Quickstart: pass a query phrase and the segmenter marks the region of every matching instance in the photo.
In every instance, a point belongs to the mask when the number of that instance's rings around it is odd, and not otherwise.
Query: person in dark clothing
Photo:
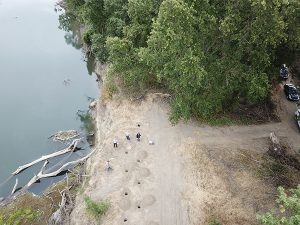
[[[113,145],[116,149],[118,147],[117,140],[115,138],[113,141]]]
[[[138,142],[139,141],[140,141],[141,136],[142,135],[138,132],[136,136]]]
[[[126,139],[129,140],[130,140],[130,136],[129,133],[126,133]]]

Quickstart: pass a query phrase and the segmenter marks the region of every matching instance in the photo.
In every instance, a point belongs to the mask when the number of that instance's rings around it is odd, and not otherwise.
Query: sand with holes
[[[156,94],[150,94],[140,102],[131,102],[119,97],[107,103],[98,103],[97,121],[98,135],[98,141],[97,152],[88,160],[87,167],[90,177],[85,181],[83,194],[78,194],[76,201],[76,206],[72,214],[71,224],[78,225],[91,224],[98,224],[86,213],[83,199],[86,194],[96,201],[106,200],[110,203],[110,207],[100,224],[107,225],[118,225],[122,224],[139,225],[197,225],[206,224],[214,218],[218,219],[225,225],[255,224],[255,214],[273,207],[276,191],[273,186],[258,178],[254,173],[257,160],[268,149],[268,137],[270,132],[275,131],[279,137],[285,137],[295,149],[300,144],[299,133],[291,117],[291,111],[286,114],[282,113],[289,118],[280,123],[271,123],[262,125],[221,127],[211,127],[202,125],[195,122],[183,123],[173,126],[168,121],[169,108],[165,98]],[[284,109],[294,110],[294,103],[288,102],[283,99]],[[112,170],[106,171],[106,160],[111,162]],[[137,141],[135,137],[137,132],[141,133],[141,142]],[[114,149],[113,144],[114,137],[118,140],[118,147]],[[126,132],[130,134],[132,140],[126,140]],[[281,91],[278,95],[279,100],[284,98]],[[149,140],[155,143],[149,146]]]

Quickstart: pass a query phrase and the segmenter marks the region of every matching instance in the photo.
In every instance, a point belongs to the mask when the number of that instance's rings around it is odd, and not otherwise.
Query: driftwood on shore
[[[49,225],[59,225],[64,224],[64,220],[68,217],[72,210],[74,206],[74,204],[72,200],[72,196],[69,190],[71,188],[67,187],[61,193],[62,199],[58,209],[53,213],[48,222]]]
[[[60,205],[59,203],[59,208],[54,212],[48,221],[48,224],[53,225],[61,225],[66,224],[65,221],[69,219],[69,216],[74,206],[74,203],[72,199],[75,197],[71,195],[70,189],[71,189],[73,185],[69,186],[69,183],[67,178],[67,185],[65,189],[60,192],[60,193],[62,197]],[[95,151],[96,150],[93,150],[87,155],[86,156],[74,161],[69,162],[65,164],[57,170],[51,173],[48,173],[44,174],[44,168],[46,164],[46,162],[40,172],[30,180],[30,182],[23,188],[28,188],[34,183],[38,180],[42,178],[54,176],[58,174],[69,166],[78,164],[84,161],[90,157]],[[74,180],[77,185],[81,182],[81,179],[83,175],[82,166],[80,170],[81,171],[77,174],[77,178],[78,179]]]
[[[66,153],[64,152],[74,151],[81,140],[81,138],[73,141],[67,148],[46,156],[44,156],[32,162],[25,165],[19,167],[13,174],[17,174],[23,170],[35,164],[44,160],[46,160],[45,161],[42,167],[38,173],[38,174],[33,176],[27,184],[21,188],[17,188],[18,184],[18,180],[17,178],[13,188],[10,195],[8,197],[4,198],[0,198],[0,206],[4,206],[8,204],[14,199],[19,196],[25,193],[33,184],[37,182],[41,179],[43,178],[54,177],[65,171],[70,171],[70,167],[74,167],[78,164],[82,163],[90,157],[95,151],[95,149],[89,153],[89,154],[78,159],[73,161],[68,162],[64,164],[58,169],[52,172],[47,173],[46,166],[48,163],[47,159]],[[82,168],[77,176],[77,185],[81,180],[82,176],[86,176],[81,173],[83,173]],[[74,186],[74,182],[71,186],[69,186],[67,181],[67,187],[69,191],[71,189],[70,188]],[[61,204],[65,211],[66,209],[63,202],[65,202],[64,198]],[[71,207],[69,203],[68,204],[68,207]],[[67,199],[67,196],[63,197]],[[68,202],[70,200],[66,200]],[[62,197],[64,196],[63,194]]]
[[[77,160],[73,161],[71,161],[63,165],[58,169],[55,171],[48,173],[44,173],[44,169],[46,165],[47,160],[42,168],[40,172],[31,179],[24,187],[24,189],[28,189],[31,185],[43,178],[52,177],[56,176],[63,171],[67,169],[67,167],[71,166],[76,165],[84,161],[90,157],[94,152],[96,150],[93,150],[87,155]]]
[[[68,177],[67,175],[66,186],[60,193],[62,198],[58,208],[52,215],[49,219],[48,222],[49,225],[58,225],[69,224],[70,215],[74,207],[74,202],[76,195],[75,193],[71,191],[71,189],[78,186],[82,181],[82,177],[88,176],[85,173],[84,167],[80,167],[80,170],[77,172],[69,170],[68,171],[75,175],[76,179],[75,178],[71,180],[71,183],[69,183]]]
[[[78,144],[81,140],[81,139],[82,138],[73,140],[71,144],[66,148],[62,150],[46,155],[39,158],[29,163],[18,167],[17,170],[12,173],[12,175],[16,175],[22,171],[36,164],[45,160],[47,160],[51,158],[65,154],[69,152],[71,152],[75,150]]]
[[[7,204],[17,197],[18,196],[26,192],[32,185],[38,181],[43,178],[53,177],[56,176],[63,171],[66,171],[69,166],[74,166],[85,161],[86,160],[95,152],[95,149],[92,151],[87,155],[77,160],[71,161],[63,165],[58,169],[55,171],[48,173],[44,173],[45,171],[46,166],[48,163],[48,161],[46,160],[43,165],[41,169],[38,174],[33,177],[27,184],[18,191],[16,193],[18,181],[17,183],[17,180],[16,183],[13,189],[16,189],[11,192],[11,195],[6,198],[4,198],[0,199],[0,205],[3,206]],[[82,174],[80,172],[80,179],[78,176],[77,179],[77,183],[79,178],[80,181],[81,179]]]
[[[11,192],[11,194],[14,194],[17,188],[18,182],[18,178],[16,178],[16,181],[14,186]]]

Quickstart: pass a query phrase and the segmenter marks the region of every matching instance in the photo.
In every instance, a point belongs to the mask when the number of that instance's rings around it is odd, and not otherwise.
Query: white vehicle
[[[297,109],[296,113],[295,111],[295,119],[299,129],[300,129],[300,109]]]

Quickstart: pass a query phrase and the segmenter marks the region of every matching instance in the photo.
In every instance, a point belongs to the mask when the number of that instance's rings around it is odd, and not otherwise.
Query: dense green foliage
[[[228,0],[223,1],[215,0],[88,0],[65,0],[69,14],[78,18],[86,27],[85,42],[90,45],[95,56],[101,61],[110,63],[112,73],[121,78],[129,89],[136,91],[141,91],[154,85],[166,88],[172,96],[172,111],[171,118],[174,122],[181,118],[187,119],[193,116],[205,118],[232,108],[238,104],[241,99],[249,103],[257,103],[266,99],[270,92],[270,82],[272,78],[268,73],[277,57],[276,53],[279,48],[293,51],[299,49],[300,43],[300,14],[300,0],[242,0],[238,1]]]
[[[258,216],[258,220],[261,224],[268,225],[293,225],[300,224],[300,185],[295,189],[290,190],[290,195],[288,195],[282,187],[279,187],[278,190],[279,194],[279,198],[277,200],[277,204],[278,202],[280,208],[279,209],[280,213],[275,214],[269,212],[264,215],[260,215]]]
[[[85,200],[84,198],[86,205],[86,210],[99,221],[101,218],[101,216],[105,214],[109,207],[109,204],[105,202],[97,202],[93,201],[90,197],[85,197]]]

